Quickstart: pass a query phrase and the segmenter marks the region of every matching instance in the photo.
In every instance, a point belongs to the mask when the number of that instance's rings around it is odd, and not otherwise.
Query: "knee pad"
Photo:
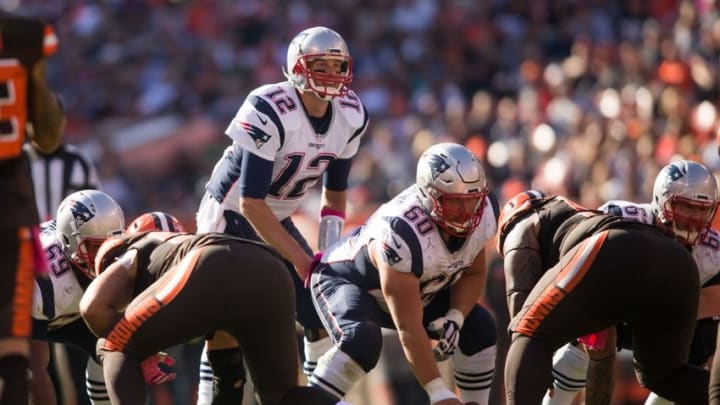
[[[212,370],[213,376],[213,405],[228,404],[236,404],[242,401],[245,378],[245,372],[244,363],[241,350],[238,348],[228,348],[230,349],[213,350],[207,352],[207,358]]]
[[[366,373],[358,363],[351,357],[335,346],[320,358],[317,367],[315,371],[309,380],[309,385],[319,387],[341,400],[346,394]]]
[[[381,328],[376,324],[369,322],[358,322],[351,327],[343,328],[343,337],[338,346],[342,352],[346,353],[358,364],[362,367],[363,371],[368,372],[375,367],[379,359],[382,347],[382,335]]]
[[[497,338],[497,330],[494,318],[485,308],[479,305],[475,305],[466,318],[460,333],[459,348],[465,355],[473,355],[496,344]]]

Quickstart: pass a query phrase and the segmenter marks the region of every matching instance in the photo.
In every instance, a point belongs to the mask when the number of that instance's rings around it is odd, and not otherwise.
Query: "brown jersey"
[[[22,152],[22,146],[25,140],[27,122],[31,121],[28,95],[32,84],[30,72],[35,63],[41,59],[54,53],[57,46],[57,39],[51,27],[37,20],[12,15],[0,12],[0,196],[0,229],[12,229],[21,226],[37,224],[38,221],[28,159]]]
[[[195,248],[212,245],[223,245],[230,241],[240,242],[262,247],[280,257],[276,251],[266,244],[219,233],[194,234],[163,232],[143,232],[141,233],[114,238],[103,245],[98,253],[96,260],[98,274],[116,258],[131,249],[137,251],[137,271],[134,283],[133,296],[137,295],[152,284],[170,269],[182,261],[188,253]]]

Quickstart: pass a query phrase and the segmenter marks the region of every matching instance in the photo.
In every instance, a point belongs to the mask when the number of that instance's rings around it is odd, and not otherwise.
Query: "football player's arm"
[[[30,344],[30,369],[32,373],[31,385],[30,387],[33,403],[53,405],[57,403],[52,381],[47,368],[48,368],[50,357],[50,344],[47,340],[31,339]],[[34,322],[33,327],[37,326]]]
[[[321,211],[327,209],[344,214],[346,210],[346,192],[348,185],[348,180],[352,163],[352,159],[339,159],[332,162],[324,175],[322,196],[321,207]]]
[[[544,272],[540,250],[535,230],[536,216],[533,215],[518,222],[505,238],[504,245],[504,269],[506,281],[506,294],[510,318],[515,316],[521,309],[525,300]]]
[[[91,331],[98,337],[104,336],[121,317],[125,307],[132,301],[133,286],[137,269],[136,250],[130,250],[119,259],[108,267],[96,278],[91,282],[80,301],[80,313]]]
[[[435,379],[441,377],[433,354],[431,343],[422,322],[423,309],[420,297],[419,280],[411,273],[403,273],[395,270],[384,260],[382,242],[375,240],[368,246],[370,258],[374,266],[378,269],[382,291],[389,310],[395,324],[403,349],[417,379],[422,386]]]
[[[33,127],[33,134],[31,141],[38,150],[46,154],[54,152],[60,144],[65,124],[65,118],[63,110],[56,95],[52,92],[47,83],[46,78],[46,61],[42,59],[34,64],[31,71],[31,80],[28,87],[30,88],[29,119]]]
[[[697,319],[701,319],[720,316],[720,284],[711,283],[710,285],[706,284],[700,290],[698,312]],[[711,281],[720,277],[716,276]]]
[[[245,150],[243,154],[240,182],[240,198],[239,205],[241,213],[247,218],[261,238],[279,251],[282,256],[292,262],[301,280],[304,280],[311,263],[312,259],[292,236],[287,232],[265,201],[271,183],[273,162],[262,158]]]
[[[466,317],[470,311],[479,300],[484,290],[486,279],[486,268],[485,251],[483,248],[478,254],[469,268],[462,275],[455,284],[450,287],[450,308],[458,310]]]

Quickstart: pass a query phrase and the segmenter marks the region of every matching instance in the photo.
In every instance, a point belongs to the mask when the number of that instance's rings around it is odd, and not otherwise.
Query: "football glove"
[[[463,314],[458,309],[450,309],[444,317],[441,317],[433,321],[428,325],[428,329],[433,332],[437,333],[440,337],[437,343],[433,349],[433,353],[437,361],[444,361],[455,352],[460,339],[460,333],[464,320]]]
[[[141,362],[142,371],[146,383],[152,385],[156,385],[165,383],[174,380],[177,374],[173,370],[173,365],[175,364],[175,360],[170,356],[162,351],[158,353],[150,356]]]

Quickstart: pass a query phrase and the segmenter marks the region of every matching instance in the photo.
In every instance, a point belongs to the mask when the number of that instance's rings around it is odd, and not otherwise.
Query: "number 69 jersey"
[[[79,309],[79,302],[85,289],[79,282],[70,262],[63,252],[61,243],[56,236],[54,220],[46,222],[41,225],[42,230],[40,236],[41,242],[47,256],[49,266],[49,270],[47,278],[36,276],[33,299],[32,314],[33,319],[44,321],[49,321],[48,328],[53,329],[60,327],[80,318]]]
[[[316,132],[294,87],[289,81],[259,87],[251,92],[226,130],[226,134],[235,142],[225,150],[223,157],[216,165],[207,187],[208,194],[216,201],[222,204],[224,210],[239,211],[240,190],[237,183],[241,173],[241,158],[243,149],[263,159],[273,162],[272,179],[265,201],[279,220],[289,217],[300,205],[305,194],[317,181],[335,160],[352,158],[357,152],[361,137],[368,125],[368,116],[364,106],[354,92],[350,91],[345,96],[333,98],[329,106],[330,117],[328,126]]]
[[[368,244],[375,239],[382,244],[384,250],[383,259],[396,271],[413,274],[419,279],[421,298],[424,306],[430,302],[438,291],[445,289],[457,281],[497,231],[498,202],[492,193],[488,194],[480,224],[463,240],[458,238],[458,245],[453,249],[448,248],[438,228],[420,204],[417,187],[413,185],[379,208],[364,225],[331,246],[323,257],[322,261],[331,265],[334,271],[368,290],[375,298],[383,309],[388,310],[381,291],[378,270],[371,263],[367,250]]]
[[[710,227],[698,245],[692,246],[691,252],[699,271],[701,287],[720,283],[720,231]],[[650,224],[655,224],[655,217],[650,204],[640,204],[619,200],[614,200],[606,202],[598,209],[612,215],[621,216],[625,219]]]

